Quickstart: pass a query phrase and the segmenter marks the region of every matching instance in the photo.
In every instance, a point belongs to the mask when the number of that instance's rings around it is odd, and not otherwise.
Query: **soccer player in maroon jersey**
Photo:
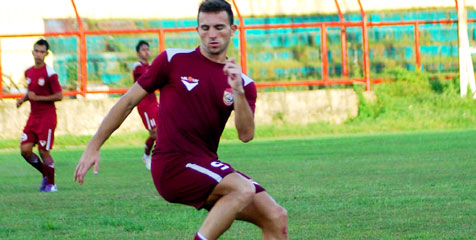
[[[25,77],[28,88],[27,94],[22,98],[17,100],[17,108],[21,106],[25,101],[29,101],[31,106],[31,111],[28,120],[21,137],[21,154],[25,160],[39,171],[43,177],[39,190],[43,192],[55,192],[58,190],[55,182],[55,167],[53,159],[49,152],[53,148],[54,136],[57,121],[55,103],[53,102],[62,100],[63,96],[61,87],[59,83],[57,74],[52,67],[45,65],[44,58],[48,55],[49,45],[45,39],[40,39],[34,45],[33,54],[35,65],[25,71]],[[41,159],[32,151],[35,144],[38,144],[38,148]]]
[[[150,170],[151,166],[151,152],[156,139],[156,129],[158,110],[158,104],[157,99],[155,93],[150,93],[137,105],[137,109],[140,116],[145,127],[149,132],[149,136],[145,142],[145,147],[144,154],[142,158],[145,164],[146,168]],[[133,75],[134,83],[144,73],[145,73],[149,65],[150,52],[149,45],[146,41],[142,40],[136,45],[136,50],[139,61],[133,65]]]
[[[151,173],[157,190],[164,199],[170,202],[189,205],[198,209],[206,208],[209,212],[194,239],[216,239],[224,233],[236,219],[250,222],[261,228],[263,239],[287,239],[287,211],[277,204],[269,194],[256,182],[233,168],[230,164],[220,161],[217,155],[219,140],[231,111],[235,112],[234,120],[239,139],[244,142],[250,141],[254,136],[254,113],[257,94],[256,87],[252,79],[243,74],[233,58],[227,58],[226,51],[231,38],[237,27],[233,22],[233,15],[230,4],[222,0],[204,0],[199,7],[197,32],[200,38],[200,46],[192,50],[174,49],[167,49],[156,58],[146,72],[108,113],[95,135],[90,141],[75,170],[74,179],[81,184],[88,170],[93,166],[97,170],[99,159],[99,150],[103,143],[120,125],[139,101],[148,94],[160,88],[160,104],[157,128],[157,144],[153,152]]]

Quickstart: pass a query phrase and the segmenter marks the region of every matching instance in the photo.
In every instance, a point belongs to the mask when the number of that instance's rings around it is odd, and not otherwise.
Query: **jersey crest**
[[[45,79],[43,78],[39,78],[38,81],[38,85],[40,86],[44,86],[45,84]]]
[[[199,80],[194,78],[190,76],[187,77],[183,76],[181,78],[182,83],[184,84],[188,91],[190,91],[198,85],[199,81]]]
[[[227,106],[231,106],[232,105],[234,100],[232,90],[231,88],[226,88],[228,89],[225,89],[223,97],[224,104]]]

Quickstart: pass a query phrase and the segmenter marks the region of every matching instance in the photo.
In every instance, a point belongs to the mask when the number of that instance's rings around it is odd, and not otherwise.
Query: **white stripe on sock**
[[[198,232],[197,231],[197,236],[202,240],[208,240],[208,239]]]

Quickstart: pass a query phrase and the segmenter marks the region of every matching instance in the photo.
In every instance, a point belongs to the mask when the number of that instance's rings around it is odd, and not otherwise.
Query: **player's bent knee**
[[[245,206],[252,202],[255,194],[256,189],[252,182],[246,179],[245,179],[241,176],[237,175],[238,179],[233,176],[234,179],[233,188],[230,194],[234,194],[233,199],[240,202],[240,205]]]
[[[251,202],[252,201],[255,194],[255,187],[250,181],[246,181],[246,183],[241,184],[241,186],[235,191],[238,193],[239,199],[237,200],[239,200],[245,204],[247,204]]]
[[[270,211],[269,215],[271,222],[277,227],[282,227],[282,226],[287,224],[287,220],[288,216],[287,211],[286,209],[278,205],[277,205]]]

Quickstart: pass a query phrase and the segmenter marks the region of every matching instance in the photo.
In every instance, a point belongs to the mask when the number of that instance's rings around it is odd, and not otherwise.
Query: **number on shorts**
[[[211,166],[218,168],[222,169],[220,170],[225,170],[229,168],[230,167],[220,162],[214,161],[212,163],[211,161]]]

